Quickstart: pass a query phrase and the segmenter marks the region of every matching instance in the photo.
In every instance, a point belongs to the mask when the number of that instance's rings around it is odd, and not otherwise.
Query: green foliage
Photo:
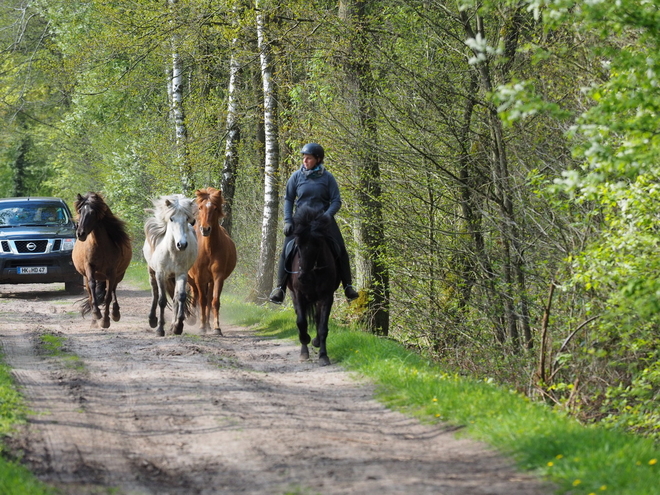
[[[600,74],[585,87],[591,102],[579,116],[569,135],[573,140],[573,153],[580,165],[563,171],[548,190],[549,194],[559,194],[565,204],[581,205],[592,211],[587,216],[598,221],[598,231],[587,240],[586,246],[569,254],[573,273],[566,285],[589,290],[589,302],[585,304],[585,315],[601,316],[589,334],[579,338],[565,359],[574,376],[567,369],[562,372],[567,384],[577,379],[583,381],[580,391],[584,409],[600,408],[600,416],[608,424],[620,426],[658,438],[658,417],[654,405],[660,396],[657,366],[660,287],[659,239],[657,229],[658,180],[660,176],[660,141],[658,134],[660,97],[657,90],[660,61],[657,56],[660,45],[657,9],[652,3],[632,0],[620,2],[565,1],[561,2],[527,2],[538,16],[542,12],[548,30],[594,34],[590,57]],[[533,97],[532,82],[502,89],[502,115],[512,121],[528,118],[536,112],[556,108]],[[548,51],[543,48],[540,60],[548,60]],[[598,374],[600,384],[596,385],[591,374]],[[557,49],[553,56],[564,56]]]

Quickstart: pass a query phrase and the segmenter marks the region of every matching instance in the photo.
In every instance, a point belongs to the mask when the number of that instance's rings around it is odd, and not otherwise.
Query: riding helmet
[[[320,145],[316,143],[309,143],[305,145],[301,150],[301,154],[308,154],[314,156],[319,162],[323,162],[324,158],[324,148]]]

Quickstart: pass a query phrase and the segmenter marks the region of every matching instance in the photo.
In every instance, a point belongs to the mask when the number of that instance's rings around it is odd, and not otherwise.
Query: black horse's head
[[[331,218],[319,209],[304,206],[297,209],[294,219],[294,230],[293,234],[298,248],[299,258],[298,277],[302,285],[316,289],[321,280],[326,279],[333,280],[336,270],[334,257],[329,247],[330,238],[329,233]]]

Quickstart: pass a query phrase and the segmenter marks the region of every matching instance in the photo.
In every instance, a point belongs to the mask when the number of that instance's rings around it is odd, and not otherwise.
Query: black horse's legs
[[[309,352],[308,345],[311,339],[308,333],[308,324],[306,311],[305,306],[296,304],[296,310],[297,318],[296,322],[298,329],[299,335],[299,339],[301,343],[301,347],[300,360],[305,361],[309,359]]]
[[[330,296],[329,298],[317,305],[316,322],[317,332],[317,336],[315,340],[317,340],[319,345],[319,364],[322,366],[330,365],[330,361],[327,353],[326,344],[328,332],[328,324],[333,300],[333,296]]]

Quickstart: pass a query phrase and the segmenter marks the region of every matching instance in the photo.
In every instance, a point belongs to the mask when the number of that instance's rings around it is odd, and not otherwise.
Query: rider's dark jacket
[[[287,183],[284,200],[284,222],[293,224],[293,213],[295,208],[305,205],[315,208],[322,208],[326,214],[333,217],[339,210],[342,204],[337,183],[333,175],[321,164],[310,171],[305,170],[304,166],[292,173]]]

